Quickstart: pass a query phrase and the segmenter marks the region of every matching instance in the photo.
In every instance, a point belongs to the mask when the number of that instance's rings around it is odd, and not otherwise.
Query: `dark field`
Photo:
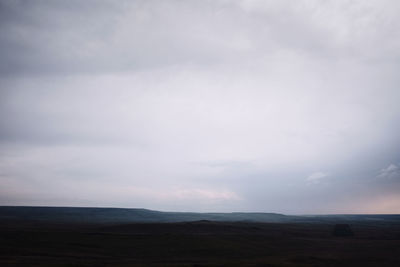
[[[12,218],[3,214],[3,218],[0,222],[0,266],[150,266],[297,266],[400,266],[400,223],[396,220],[383,220],[378,218],[366,220],[345,220],[355,235],[344,237],[333,236],[333,230],[336,223],[342,223],[344,218],[332,216],[321,221],[272,223],[262,222],[220,222],[204,220],[191,222],[149,223],[118,223],[68,222]]]

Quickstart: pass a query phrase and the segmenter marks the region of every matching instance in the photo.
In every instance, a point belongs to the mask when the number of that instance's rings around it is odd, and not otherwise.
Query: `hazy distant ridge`
[[[142,209],[110,208],[92,208],[70,207],[14,207],[4,206],[0,208],[0,220],[24,220],[78,222],[119,222],[123,223],[130,222],[180,222],[201,220],[224,221],[248,221],[271,222],[279,222],[288,221],[290,216],[273,213],[244,213],[240,212],[228,213],[206,213],[184,212],[165,212]]]
[[[113,208],[97,208],[75,207],[34,207],[12,206],[2,206],[0,209],[0,221],[7,221],[19,220],[32,221],[63,222],[94,223],[124,223],[147,222],[183,222],[204,220],[215,221],[227,221],[276,222],[276,223],[291,222],[321,222],[344,221],[373,221],[377,222],[396,221],[400,221],[400,215],[326,215],[304,216],[296,216],[273,213],[254,213],[250,212],[214,213],[178,212],[165,212],[143,209]]]

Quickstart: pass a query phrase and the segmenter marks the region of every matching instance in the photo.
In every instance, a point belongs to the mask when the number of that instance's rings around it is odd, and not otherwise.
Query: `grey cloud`
[[[174,64],[210,64],[222,57],[231,56],[242,49],[234,44],[241,41],[239,36],[235,37],[235,30],[230,23],[237,24],[232,14],[223,12],[224,5],[218,2],[214,4],[197,2],[172,1],[168,3],[160,1],[140,1],[118,2],[112,1],[86,2],[82,4],[78,2],[40,1],[35,4],[16,1],[18,2],[5,2],[2,7],[3,13],[17,15],[6,15],[3,20],[1,45],[7,53],[1,53],[4,59],[1,68],[4,73],[22,72],[27,74],[44,73],[79,73],[84,72],[95,73],[99,72],[135,70]]]
[[[400,154],[398,134],[400,122],[398,102],[400,98],[398,71],[399,36],[395,33],[399,26],[398,1],[289,1],[1,1],[0,68],[0,204],[98,205],[177,210],[252,210],[296,213],[371,212],[396,212],[399,186],[398,179],[383,179],[396,175]]]
[[[307,180],[309,182],[314,183],[318,183],[322,179],[328,176],[329,176],[329,174],[325,172],[315,172],[311,174],[307,177],[306,181]]]
[[[2,1],[2,23],[0,44],[3,48],[1,70],[3,74],[23,73],[27,74],[98,73],[145,69],[174,65],[247,64],[258,60],[270,61],[272,57],[296,54],[332,60],[351,58],[369,60],[388,60],[399,57],[395,43],[399,41],[394,29],[399,27],[395,11],[399,8],[397,3],[392,1],[384,1],[375,7],[369,4],[352,4],[336,1],[320,3],[293,3],[284,1],[279,4],[267,1],[136,1],[70,1],[66,3],[62,1]]]
[[[400,178],[400,168],[395,164],[390,164],[390,165],[385,168],[384,168],[379,171],[379,175],[377,177],[385,179],[396,179]]]

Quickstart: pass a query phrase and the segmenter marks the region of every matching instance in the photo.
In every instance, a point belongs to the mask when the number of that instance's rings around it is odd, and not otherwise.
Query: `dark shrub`
[[[354,234],[353,232],[348,224],[337,224],[334,226],[333,235],[336,236],[342,236],[340,237],[349,236],[354,236]]]

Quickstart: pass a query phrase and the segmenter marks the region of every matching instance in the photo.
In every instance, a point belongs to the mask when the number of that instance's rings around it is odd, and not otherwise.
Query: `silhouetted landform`
[[[262,213],[168,213],[137,209],[59,208],[27,207],[0,207],[0,266],[368,266],[400,266],[400,215],[340,215],[318,216],[290,216]],[[341,232],[348,230],[351,226],[352,236],[333,235],[336,228]],[[263,222],[266,218],[276,220],[275,222]],[[185,221],[195,217],[195,221]],[[210,217],[218,220],[204,219]]]
[[[281,222],[289,220],[289,216],[273,213],[243,213],[239,212],[231,213],[205,213],[183,212],[165,212],[143,209],[106,208],[54,207],[8,207],[4,206],[0,208],[0,219],[19,219],[41,221],[49,221],[53,222],[57,221],[66,222],[86,222],[107,223],[118,222],[122,223],[129,222],[177,222],[205,220],[216,221],[242,221],[247,220],[265,222]]]
[[[265,222],[316,222],[349,221],[379,222],[400,221],[400,215],[334,215],[296,216],[273,213],[258,213],[244,212],[222,213],[206,213],[184,212],[165,212],[143,209],[107,208],[66,207],[34,207],[12,206],[0,206],[0,220],[19,220],[49,222],[71,222],[94,223],[119,223],[142,222],[181,222],[207,220],[210,221],[223,221],[227,222],[234,221]]]
[[[349,224],[336,224],[333,231],[333,235],[338,237],[340,236],[344,237],[353,236],[354,234]]]

